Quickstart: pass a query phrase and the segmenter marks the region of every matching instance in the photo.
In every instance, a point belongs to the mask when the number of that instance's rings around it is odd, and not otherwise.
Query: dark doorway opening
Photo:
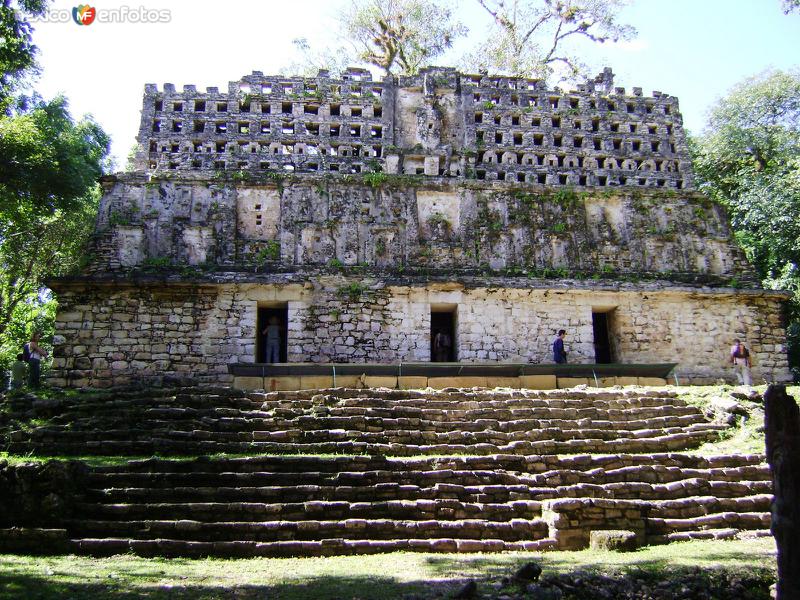
[[[454,362],[457,360],[456,343],[456,306],[450,307],[439,307],[431,309],[431,362]]]
[[[594,342],[595,354],[595,362],[598,364],[608,364],[613,362],[612,357],[612,351],[609,330],[609,312],[593,312],[592,315]]]
[[[279,338],[279,360],[276,362],[287,362],[288,336],[288,305],[285,303],[280,305],[262,306],[258,307],[257,322],[256,349],[256,362],[262,363],[267,362],[267,328],[270,326],[277,326]]]

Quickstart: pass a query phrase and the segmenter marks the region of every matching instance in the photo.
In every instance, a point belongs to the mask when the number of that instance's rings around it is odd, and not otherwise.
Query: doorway
[[[609,334],[609,318],[612,311],[592,311],[593,334],[595,354],[595,362],[598,364],[609,364],[613,362],[613,354],[610,335]]]
[[[264,333],[268,326],[275,325],[278,327],[279,343],[279,358],[278,362],[287,362],[288,344],[288,303],[281,303],[262,306],[258,306],[257,321],[256,348],[256,362],[261,363],[267,362],[267,335]]]
[[[431,310],[431,329],[430,333],[431,347],[431,362],[457,362],[456,339],[456,329],[457,307],[454,305],[432,305]]]

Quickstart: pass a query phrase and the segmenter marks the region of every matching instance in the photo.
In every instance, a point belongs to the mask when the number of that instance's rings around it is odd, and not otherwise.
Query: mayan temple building
[[[783,313],[787,293],[763,289],[733,238],[726,211],[696,190],[677,98],[667,94],[614,87],[610,69],[572,91],[548,89],[542,81],[460,73],[450,68],[427,68],[418,75],[374,81],[368,71],[350,68],[339,79],[266,76],[257,71],[229,84],[227,89],[146,85],[135,171],[105,177],[96,229],[82,274],[49,282],[60,298],[51,383],[60,386],[106,386],[169,380],[232,384],[247,388],[286,389],[355,383],[405,387],[434,382],[543,386],[561,376],[570,382],[620,383],[626,376],[704,384],[732,376],[727,353],[734,337],[744,339],[754,355],[753,381],[789,379]],[[272,324],[280,329],[279,365],[267,365],[265,331]],[[553,365],[552,341],[558,330],[567,330],[568,365]],[[432,341],[440,331],[452,341],[437,357]]]

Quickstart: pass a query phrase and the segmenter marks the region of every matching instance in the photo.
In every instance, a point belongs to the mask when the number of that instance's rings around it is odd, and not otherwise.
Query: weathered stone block
[[[401,389],[425,389],[428,385],[428,378],[423,376],[400,376],[398,379],[398,387]]]
[[[384,387],[393,389],[397,387],[398,378],[389,376],[365,376],[365,382],[366,386],[372,388]]]
[[[486,387],[486,377],[428,377],[428,386],[437,389],[442,389],[448,387],[464,388],[479,387]]]
[[[300,389],[321,389],[333,387],[333,376],[300,376]]]
[[[516,389],[521,387],[520,377],[486,377],[486,387],[491,388],[514,388]]]
[[[284,376],[280,377],[268,377],[264,378],[264,388],[268,391],[273,391],[296,390],[301,389],[301,380],[299,376]]]
[[[667,380],[663,378],[653,377],[638,377],[638,384],[644,386],[663,386],[667,384]]]
[[[557,389],[557,379],[555,375],[524,375],[519,377],[521,386],[527,389],[543,390],[550,389]]]
[[[334,378],[333,385],[336,387],[361,388],[365,387],[364,381],[364,377],[356,375],[338,375]]]
[[[264,381],[263,377],[233,377],[233,387],[239,390],[264,390]]]
[[[594,384],[594,380],[588,378],[566,377],[558,377],[558,387],[559,389],[575,387],[579,385],[587,385]]]
[[[639,546],[636,532],[625,530],[596,530],[590,532],[590,540],[589,544],[591,550],[605,550],[628,551],[636,550]]]

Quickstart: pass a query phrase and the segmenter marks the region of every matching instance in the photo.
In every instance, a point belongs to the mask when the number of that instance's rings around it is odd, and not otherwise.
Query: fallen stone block
[[[636,533],[632,531],[622,530],[597,530],[590,532],[590,550],[599,550],[630,551],[637,549],[638,545]]]

